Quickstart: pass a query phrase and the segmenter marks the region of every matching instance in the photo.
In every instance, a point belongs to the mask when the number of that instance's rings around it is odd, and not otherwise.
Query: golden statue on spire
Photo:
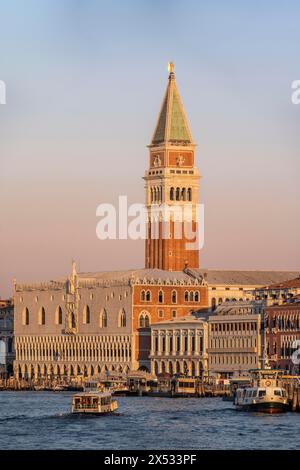
[[[168,62],[168,70],[169,74],[175,73],[174,72],[174,64],[171,60],[171,62]]]

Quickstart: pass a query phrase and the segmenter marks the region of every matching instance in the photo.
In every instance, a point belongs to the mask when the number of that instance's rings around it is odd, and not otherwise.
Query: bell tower
[[[145,267],[174,271],[180,271],[186,268],[199,268],[199,252],[196,233],[198,229],[197,208],[199,197],[199,172],[195,165],[195,149],[196,145],[193,141],[187,118],[184,111],[175,78],[173,62],[168,64],[169,79],[152,140],[149,146],[149,169],[145,172],[147,220],[147,236],[145,248]],[[166,223],[165,213],[169,214]]]

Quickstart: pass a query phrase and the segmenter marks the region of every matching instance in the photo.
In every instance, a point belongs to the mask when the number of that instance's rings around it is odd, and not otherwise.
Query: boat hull
[[[266,413],[271,414],[282,413],[287,412],[289,408],[288,404],[273,402],[266,402],[262,403],[256,403],[241,405],[237,405],[237,409],[244,411],[248,411]]]

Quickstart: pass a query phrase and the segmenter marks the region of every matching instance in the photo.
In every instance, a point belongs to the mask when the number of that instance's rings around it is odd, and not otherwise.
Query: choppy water
[[[0,392],[0,449],[175,449],[300,449],[300,413],[290,413],[274,415],[255,414],[237,411],[230,402],[223,402],[220,398],[184,399],[154,398],[148,397],[118,397],[120,415],[96,417],[76,416],[70,414],[71,399],[72,393],[31,392]]]

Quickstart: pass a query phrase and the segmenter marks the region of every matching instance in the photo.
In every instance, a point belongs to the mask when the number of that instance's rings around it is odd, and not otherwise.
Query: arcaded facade
[[[15,284],[15,337],[16,359],[14,366],[15,374],[19,377],[31,378],[73,376],[91,376],[109,371],[124,373],[141,368],[150,370],[150,327],[153,322],[185,316],[196,307],[207,308],[207,286],[203,280],[193,278],[182,272],[169,272],[157,270],[144,270],[77,274],[75,266],[69,279],[34,285]]]
[[[209,371],[211,375],[229,376],[238,375],[253,369],[261,368],[263,364],[263,343],[262,314],[251,311],[247,311],[247,302],[242,302],[243,305],[237,306],[237,310],[233,310],[228,314],[223,311],[216,315],[211,315],[208,320],[209,328],[209,344],[208,349],[209,367]],[[252,309],[250,304],[249,309]]]
[[[208,356],[207,352],[208,346],[208,323],[203,319],[197,318],[191,314],[179,319],[173,319],[151,325],[151,371],[153,375],[168,373],[172,376],[181,374],[194,377],[202,377],[208,375]]]

